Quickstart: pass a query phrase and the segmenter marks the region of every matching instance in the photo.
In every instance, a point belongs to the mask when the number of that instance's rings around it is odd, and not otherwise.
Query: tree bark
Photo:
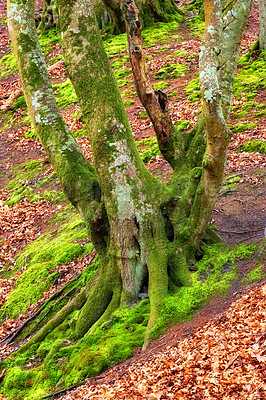
[[[259,28],[259,48],[262,50],[266,50],[266,0],[258,0],[259,10],[260,25]]]
[[[59,20],[58,17],[58,12],[55,0],[44,0],[43,5],[43,10],[40,23],[39,24],[37,29],[38,33],[41,33],[52,28],[55,28],[57,25]]]

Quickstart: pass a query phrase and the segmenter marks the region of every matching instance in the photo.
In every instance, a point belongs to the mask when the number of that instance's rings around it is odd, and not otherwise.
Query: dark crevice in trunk
[[[96,212],[94,217],[90,224],[89,231],[91,235],[91,239],[97,251],[100,253],[106,252],[108,247],[109,241],[110,226],[109,223],[107,214],[105,209],[103,205],[102,206],[98,211],[98,213]]]
[[[139,297],[141,300],[149,297],[148,292],[149,279],[149,275],[147,266],[144,267],[145,274],[144,272],[143,277],[139,292]]]

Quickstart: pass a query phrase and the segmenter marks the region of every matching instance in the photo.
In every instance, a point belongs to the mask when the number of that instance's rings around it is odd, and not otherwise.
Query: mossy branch
[[[164,157],[174,169],[179,165],[184,155],[182,136],[176,132],[170,116],[167,94],[160,90],[154,90],[148,77],[145,56],[143,49],[143,40],[141,32],[142,27],[138,17],[139,11],[133,0],[123,2],[123,9],[125,17],[128,42],[128,47],[136,89],[139,97],[151,120],[154,127],[158,142],[159,147]]]
[[[41,50],[36,31],[34,16],[34,1],[30,1],[23,5],[20,1],[8,1],[8,27],[16,58],[18,62],[22,85],[29,112],[35,129],[50,160],[54,167],[59,180],[66,195],[74,206],[78,209],[83,217],[86,215],[91,201],[95,201],[95,183],[97,179],[94,168],[85,157],[65,123],[57,106],[50,81],[44,57]]]

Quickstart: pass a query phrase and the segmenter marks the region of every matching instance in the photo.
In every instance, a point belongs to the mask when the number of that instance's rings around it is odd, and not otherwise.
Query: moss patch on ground
[[[199,78],[198,77],[191,80],[184,90],[187,95],[189,95],[189,100],[192,102],[198,101],[201,97],[200,86],[199,82]]]
[[[237,175],[233,174],[235,175],[231,175],[225,176],[222,188],[221,189],[219,195],[222,196],[226,195],[227,194],[233,192],[237,190],[237,184],[241,179],[241,177]]]
[[[170,63],[162,68],[157,72],[156,71],[155,78],[158,79],[173,79],[178,77],[183,76],[186,74],[187,70],[186,66],[185,66],[181,64]]]
[[[129,307],[123,307],[115,311],[110,319],[96,329],[93,333],[85,335],[82,339],[75,341],[72,333],[79,311],[75,312],[66,318],[64,322],[54,330],[41,342],[40,346],[34,345],[26,352],[15,354],[6,359],[2,364],[1,369],[9,368],[3,380],[2,391],[4,396],[8,396],[12,399],[37,400],[51,390],[56,391],[81,382],[84,378],[96,375],[114,363],[132,356],[134,348],[142,346],[149,315],[149,300],[145,299]],[[258,246],[242,244],[231,249],[221,244],[204,247],[205,255],[197,264],[198,270],[192,274],[192,287],[182,287],[175,293],[171,293],[165,298],[158,322],[152,332],[154,338],[165,331],[168,326],[178,321],[182,322],[190,318],[196,310],[203,306],[212,296],[225,294],[230,286],[237,280],[238,272],[238,263],[241,259],[248,258],[261,248]],[[260,275],[260,268],[253,275]],[[83,283],[87,282],[89,278],[85,278]]]
[[[232,130],[233,132],[238,133],[244,132],[250,129],[251,128],[258,126],[258,123],[254,122],[253,123],[243,124],[240,123],[235,125]]]
[[[9,197],[5,204],[9,206],[12,206],[20,202],[23,198],[27,198],[31,202],[35,202],[43,200],[47,200],[56,203],[62,201],[65,197],[62,191],[57,191],[48,187],[54,185],[56,178],[54,173],[52,173],[46,177],[42,177],[48,166],[44,166],[41,160],[31,160],[13,168],[13,179],[11,179],[5,188],[9,190]],[[40,189],[40,187],[45,185],[46,188]]]
[[[233,94],[239,99],[244,95],[249,101],[255,98],[259,90],[262,90],[266,88],[266,68],[265,57],[266,51],[262,52],[257,60],[250,58],[245,62],[242,62],[243,67],[241,68],[236,77],[234,86],[233,90]]]
[[[170,86],[170,83],[164,81],[160,81],[160,82],[155,83],[153,86],[155,90],[163,90]]]
[[[241,282],[246,285],[246,284],[250,284],[254,282],[259,282],[264,278],[266,277],[266,272],[265,265],[261,265],[253,269],[243,278],[242,278]]]
[[[60,108],[65,108],[74,103],[78,101],[75,91],[71,82],[69,78],[67,80],[62,83],[57,84],[53,86],[53,89],[57,103]]]
[[[163,43],[164,42],[166,43],[173,39],[175,35],[175,31],[179,29],[179,23],[183,18],[177,13],[171,16],[172,20],[171,22],[159,22],[155,23],[152,27],[146,28],[142,30],[142,34],[144,41],[144,47],[150,47],[154,45],[159,42]],[[126,52],[127,48],[127,38],[125,33],[118,35],[106,35],[102,37],[103,39],[105,48],[110,58],[117,54],[121,54],[121,52]]]
[[[91,251],[91,247],[82,245],[77,241],[87,239],[87,230],[79,215],[75,214],[71,216],[68,213],[69,222],[65,223],[57,231],[53,231],[40,237],[28,245],[18,256],[16,260],[16,264],[12,274],[23,271],[16,282],[14,289],[11,292],[7,300],[1,309],[0,314],[0,319],[9,318],[15,318],[26,310],[29,305],[34,303],[43,296],[43,292],[53,285],[59,276],[56,267],[63,264],[66,264],[71,261],[82,256]]]
[[[246,152],[250,153],[253,152],[257,152],[262,154],[266,154],[266,142],[265,142],[261,140],[252,140],[254,141],[249,141],[244,143],[237,151],[238,152]]]
[[[61,39],[61,34],[55,29],[50,29],[49,31],[45,31],[39,38],[40,45],[45,56],[52,49],[54,44],[60,43]],[[0,79],[1,79],[5,78],[18,70],[18,66],[13,51],[10,52],[10,53],[4,56],[0,59]]]
[[[170,294],[164,299],[160,316],[151,333],[154,338],[166,330],[169,326],[178,321],[180,322],[190,319],[194,312],[205,304],[213,296],[218,294],[223,295],[227,292],[230,286],[237,280],[238,274],[238,268],[237,264],[238,260],[251,257],[252,254],[258,250],[258,246],[243,244],[235,247],[231,250],[222,244],[218,244],[210,246],[205,246],[204,251],[205,253],[203,257],[197,264],[198,271],[191,274],[192,279],[192,283],[191,287],[181,287],[178,292],[174,294]]]

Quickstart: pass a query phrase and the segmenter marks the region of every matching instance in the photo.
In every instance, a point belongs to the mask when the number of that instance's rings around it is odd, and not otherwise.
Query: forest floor
[[[214,298],[188,322],[176,324],[157,340],[151,343],[145,351],[136,350],[135,355],[129,360],[114,366],[97,377],[88,379],[84,385],[65,394],[59,399],[232,399],[266,399],[265,373],[266,349],[265,333],[266,285],[262,274],[259,282],[243,285],[240,280],[254,268],[255,257],[240,261],[240,278],[226,296]],[[256,95],[251,98],[256,107],[248,107],[250,98],[246,92],[233,96],[233,110],[230,121],[233,133],[228,152],[228,159],[224,184],[212,215],[212,222],[225,243],[231,246],[241,243],[262,243],[265,236],[266,223],[265,176],[266,157],[264,152],[237,151],[247,142],[257,141],[266,142],[266,122],[265,113],[259,113],[265,101],[265,91],[256,88]],[[40,165],[43,169],[38,179],[44,179],[53,175],[53,170],[39,142],[32,137],[29,121],[25,119],[27,109],[20,106],[9,112],[13,119],[6,120],[6,113],[1,115],[0,152],[0,271],[11,272],[15,268],[17,256],[24,247],[52,228],[49,224],[54,215],[65,207],[65,202],[54,202],[46,196],[34,202],[27,194],[34,190],[38,194],[37,178],[33,175],[24,185],[23,194],[18,201],[10,202],[13,193],[8,184],[14,177],[14,170],[23,168],[26,162],[41,160]],[[146,48],[150,76],[153,83],[157,84],[156,73],[169,64],[183,64],[186,73],[172,78],[164,74],[165,91],[169,96],[173,121],[189,121],[191,128],[196,121],[201,107],[200,95],[197,87],[190,92],[185,90],[190,82],[197,77],[198,57],[200,39],[187,23],[181,23],[179,29],[167,41],[161,40]],[[77,259],[58,267],[60,279],[44,293],[37,303],[30,305],[24,313],[17,318],[10,318],[0,326],[0,341],[20,326],[50,295],[58,290],[93,261],[94,254],[90,254],[81,259]],[[144,139],[155,137],[152,126],[132,86],[133,79],[130,73],[121,89],[135,141],[142,141],[139,147],[142,152],[150,151]],[[151,173],[166,182],[171,174],[171,166],[156,152],[146,159],[146,164]],[[241,55],[245,55],[257,38],[259,26],[258,8],[256,3],[241,45]],[[11,95],[21,87],[18,72],[2,78],[0,90],[0,106],[4,105]],[[76,101],[61,110],[67,124],[74,133],[83,130],[78,105]],[[5,303],[18,278],[23,272],[23,268],[12,276],[0,277],[0,306]],[[8,34],[5,22],[5,6],[0,5],[0,57],[10,52]],[[66,80],[64,65],[60,63],[49,72],[54,85],[59,85]],[[61,55],[60,46],[56,43],[51,45],[46,55],[47,61],[51,63]],[[92,160],[88,136],[80,136],[76,138],[87,158]],[[3,359],[15,348],[3,344],[0,354]],[[110,59],[112,63],[126,56],[127,52],[124,50]],[[55,180],[49,190],[60,192],[59,184]],[[192,100],[190,96],[196,93],[196,97]],[[129,68],[128,61],[123,68]],[[246,108],[249,112],[240,114]]]

